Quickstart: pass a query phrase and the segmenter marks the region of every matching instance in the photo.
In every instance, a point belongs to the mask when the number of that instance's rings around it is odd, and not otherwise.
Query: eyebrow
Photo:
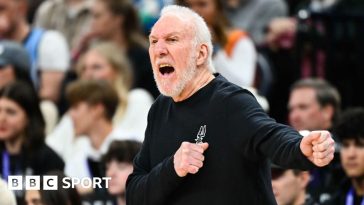
[[[163,38],[174,36],[180,36],[181,34],[181,32],[173,32],[169,33],[163,36]],[[151,34],[150,33],[149,38],[157,38],[157,37]]]

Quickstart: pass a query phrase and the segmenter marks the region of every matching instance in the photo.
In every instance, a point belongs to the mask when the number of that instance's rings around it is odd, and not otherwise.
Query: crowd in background
[[[125,204],[124,192],[126,179],[132,171],[132,161],[142,144],[147,123],[148,110],[160,93],[155,83],[148,53],[148,35],[163,6],[173,4],[189,7],[204,18],[213,36],[213,63],[215,70],[228,80],[252,92],[265,111],[278,122],[292,126],[303,135],[312,130],[329,130],[337,143],[334,161],[329,166],[319,169],[305,171],[288,169],[272,164],[272,188],[279,205],[324,204],[364,204],[364,97],[362,93],[364,74],[364,2],[360,0],[166,0],[0,0],[0,177],[0,204],[54,205],[99,204]],[[85,188],[31,191],[20,190],[7,193],[5,184],[9,175],[51,175],[77,177],[111,177],[109,188],[89,189]]]

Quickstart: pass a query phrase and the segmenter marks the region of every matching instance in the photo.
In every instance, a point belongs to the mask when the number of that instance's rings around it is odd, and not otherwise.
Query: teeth
[[[173,67],[169,64],[160,64],[159,66],[160,68],[165,67]]]

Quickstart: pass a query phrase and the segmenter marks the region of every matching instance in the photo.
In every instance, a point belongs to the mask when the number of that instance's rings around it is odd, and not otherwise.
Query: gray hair
[[[161,12],[161,17],[165,16],[166,15],[173,15],[181,19],[191,22],[191,25],[195,32],[195,45],[202,44],[206,44],[207,46],[208,52],[208,56],[207,65],[209,69],[211,72],[215,72],[215,70],[212,63],[212,56],[213,50],[212,39],[210,31],[206,23],[202,17],[192,10],[186,7],[175,5],[169,5],[165,7],[164,7]]]

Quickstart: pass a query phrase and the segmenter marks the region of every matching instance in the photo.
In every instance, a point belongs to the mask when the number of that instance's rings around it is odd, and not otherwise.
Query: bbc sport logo
[[[65,177],[60,181],[58,180],[58,176],[48,175],[43,175],[41,181],[41,176],[31,175],[33,176],[23,176],[10,175],[8,178],[8,189],[11,190],[24,190],[22,189],[29,190],[58,190],[60,185],[63,189],[75,188],[76,186],[80,186],[83,188],[94,188],[92,189],[101,188],[108,188],[109,182],[111,179],[111,177],[95,177],[91,178],[87,177],[83,178]],[[106,183],[101,183],[104,181]],[[104,187],[101,186],[104,185]]]

